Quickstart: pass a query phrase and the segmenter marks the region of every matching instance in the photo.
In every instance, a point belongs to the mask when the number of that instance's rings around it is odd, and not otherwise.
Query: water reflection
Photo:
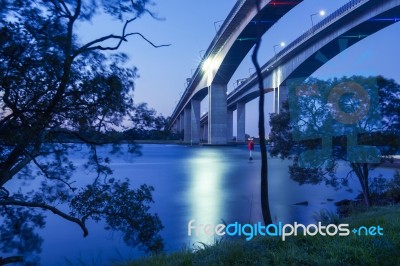
[[[202,224],[213,224],[215,225],[221,223],[222,205],[224,201],[224,195],[223,180],[226,175],[227,165],[220,160],[224,155],[221,150],[213,149],[198,149],[187,162],[190,173],[188,177],[190,179],[188,192],[187,193],[187,199],[189,207],[189,217],[192,217],[197,225]],[[210,240],[206,235],[198,235],[191,238],[193,242],[206,242]]]

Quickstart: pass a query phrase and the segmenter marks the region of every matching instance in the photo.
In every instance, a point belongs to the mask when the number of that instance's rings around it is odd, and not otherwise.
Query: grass
[[[375,207],[365,212],[352,214],[352,215],[339,221],[350,224],[350,229],[361,226],[375,226],[380,225],[384,231],[384,236],[356,236],[351,233],[347,236],[316,236],[312,237],[306,236],[289,237],[285,242],[281,241],[279,237],[259,237],[249,241],[242,239],[226,239],[209,246],[205,245],[197,250],[186,250],[170,254],[162,254],[123,263],[117,265],[124,266],[147,265],[271,265],[400,265],[400,205],[393,206]]]

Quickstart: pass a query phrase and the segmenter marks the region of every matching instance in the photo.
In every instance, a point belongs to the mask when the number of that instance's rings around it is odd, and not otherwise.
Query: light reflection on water
[[[222,206],[224,193],[223,192],[223,179],[226,174],[227,164],[221,163],[220,158],[224,156],[221,150],[213,149],[197,149],[193,157],[188,158],[187,163],[188,167],[191,171],[189,188],[186,197],[188,201],[190,212],[189,216],[196,221],[196,224],[216,224],[221,223]],[[209,241],[208,236],[202,235],[204,236],[193,237],[192,241],[197,242]]]
[[[263,220],[260,209],[260,153],[256,149],[253,161],[248,161],[247,146],[227,147],[193,147],[174,145],[142,145],[143,156],[134,158],[129,155],[115,157],[111,157],[111,165],[114,169],[114,176],[120,178],[130,178],[133,187],[145,183],[154,187],[154,204],[151,210],[158,213],[165,228],[162,232],[167,253],[190,246],[198,242],[212,243],[215,237],[187,237],[187,223],[194,218],[196,223],[219,224],[223,220],[227,222],[256,223]],[[77,226],[49,214],[46,227],[43,231],[44,242],[42,256],[42,265],[65,265],[65,258],[77,264],[80,260],[90,264],[95,259],[101,264],[109,264],[109,260],[122,260],[143,255],[140,251],[125,246],[119,234],[105,231],[102,224],[89,224],[89,236],[85,239]],[[355,189],[352,193],[343,189],[335,190],[322,184],[317,186],[309,185],[300,186],[289,178],[288,167],[291,162],[269,157],[269,197],[273,221],[311,223],[315,212],[324,208],[334,210],[334,204],[327,199],[341,200],[354,198],[359,193],[359,185],[354,178],[349,185]],[[79,168],[75,177],[80,180],[89,178],[87,171]],[[82,164],[82,153],[72,154],[72,160],[78,164]],[[346,175],[349,169],[343,166],[338,169],[338,175]],[[386,176],[393,177],[393,170],[379,169]],[[107,155],[107,148],[99,150],[99,154]],[[307,200],[307,206],[293,204]],[[378,176],[377,172],[371,175]]]

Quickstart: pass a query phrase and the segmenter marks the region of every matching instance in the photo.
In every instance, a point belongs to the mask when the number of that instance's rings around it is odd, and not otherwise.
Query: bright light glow
[[[217,57],[219,56],[217,55],[212,58],[213,57],[209,57],[204,61],[203,62],[201,68],[206,78],[207,85],[205,86],[210,86],[215,76],[218,69],[221,64],[221,58]]]
[[[282,47],[286,46],[285,45],[285,42],[281,42],[280,45]]]
[[[208,70],[210,65],[211,65],[211,58],[207,58],[204,62],[203,60],[202,66],[202,70],[204,71],[207,71]]]
[[[209,58],[211,57],[207,58],[203,63],[202,66],[202,70],[206,72],[206,71],[210,71],[214,70],[218,68],[218,63],[216,59],[217,58]]]
[[[320,16],[324,16],[325,14],[325,10],[321,10],[319,13]]]

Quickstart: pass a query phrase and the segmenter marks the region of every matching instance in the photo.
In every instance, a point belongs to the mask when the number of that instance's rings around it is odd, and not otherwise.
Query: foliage
[[[390,203],[400,203],[400,173],[397,169],[392,179],[383,178],[382,176],[371,178],[370,183],[370,190],[372,198],[377,202],[381,204]]]
[[[323,182],[334,187],[347,186],[350,177],[354,175],[358,178],[363,192],[365,205],[370,206],[370,172],[383,162],[390,155],[396,154],[399,148],[400,124],[399,116],[400,110],[400,86],[393,81],[380,77],[366,77],[354,76],[349,78],[346,77],[324,81],[311,78],[299,84],[294,88],[289,88],[289,104],[284,104],[280,114],[271,114],[271,155],[283,158],[293,158],[293,164],[289,169],[290,174],[293,179],[301,184],[317,184]],[[333,108],[329,98],[332,94],[333,88],[340,88],[340,86],[350,86],[350,91],[338,98],[338,108]],[[338,164],[344,161],[349,165],[352,170],[345,176],[337,176],[336,171]],[[369,93],[370,97],[366,100],[357,100],[355,96],[358,87]],[[358,111],[363,109],[367,112],[355,121],[349,121]],[[342,111],[341,118],[338,114],[338,109]],[[375,156],[379,158],[375,161],[370,158]],[[342,121],[344,115],[348,121]]]
[[[389,198],[395,199],[393,200],[397,203],[399,203],[400,201],[400,172],[398,171],[397,170],[392,180],[389,182],[387,190],[385,192]]]
[[[129,119],[133,122],[133,127],[123,132],[123,138],[127,140],[162,140],[166,139],[171,136],[171,132],[167,130],[168,119],[161,115],[157,115],[157,112],[153,109],[149,108],[146,103],[141,103],[136,106],[135,110]]]
[[[316,223],[321,222],[322,225],[326,226],[330,224],[334,224],[338,225],[340,221],[339,219],[339,215],[335,212],[324,209],[323,209],[314,214],[313,217]]]
[[[162,227],[158,217],[148,212],[152,188],[143,186],[135,190],[129,187],[129,182],[113,179],[108,158],[99,156],[97,146],[107,143],[116,143],[115,130],[124,126],[123,122],[133,114],[142,111],[135,108],[132,99],[136,69],[128,65],[128,56],[116,52],[122,43],[127,41],[130,36],[138,36],[151,45],[159,48],[138,32],[130,32],[129,27],[135,20],[145,14],[155,15],[146,7],[152,3],[148,0],[41,0],[37,1],[1,0],[0,5],[0,187],[1,236],[0,250],[8,254],[40,253],[41,240],[34,230],[44,226],[43,211],[50,211],[80,226],[85,237],[88,233],[86,219],[104,220],[110,229],[123,231],[125,243],[134,246],[138,245],[146,250],[159,251],[162,247],[158,234]],[[75,29],[78,23],[89,22],[101,12],[121,22],[120,33],[107,35],[82,44]],[[79,189],[82,180],[73,180],[73,173],[76,167],[69,159],[69,153],[82,149],[80,145],[66,143],[66,136],[79,140],[87,146],[87,170],[94,173],[93,180],[83,182],[86,186]],[[131,214],[126,208],[117,212],[112,205],[126,201],[131,204]],[[130,152],[138,152],[136,145],[130,145]],[[112,196],[106,205],[96,204]],[[113,152],[118,152],[120,147],[113,145]],[[31,188],[23,185],[30,182],[35,185]],[[10,187],[22,187],[17,190]]]
[[[138,243],[142,243],[146,251],[159,251],[162,247],[162,241],[160,237],[157,233],[162,227],[161,223],[157,216],[149,215],[149,208],[148,204],[153,202],[151,193],[154,189],[151,187],[143,185],[136,190],[130,189],[128,181],[118,182],[109,178],[109,184],[104,184],[94,183],[79,191],[71,201],[72,216],[82,217],[82,221],[89,219],[96,221],[100,221],[104,215],[107,223],[106,230],[123,231],[123,239],[129,245],[135,246]]]

